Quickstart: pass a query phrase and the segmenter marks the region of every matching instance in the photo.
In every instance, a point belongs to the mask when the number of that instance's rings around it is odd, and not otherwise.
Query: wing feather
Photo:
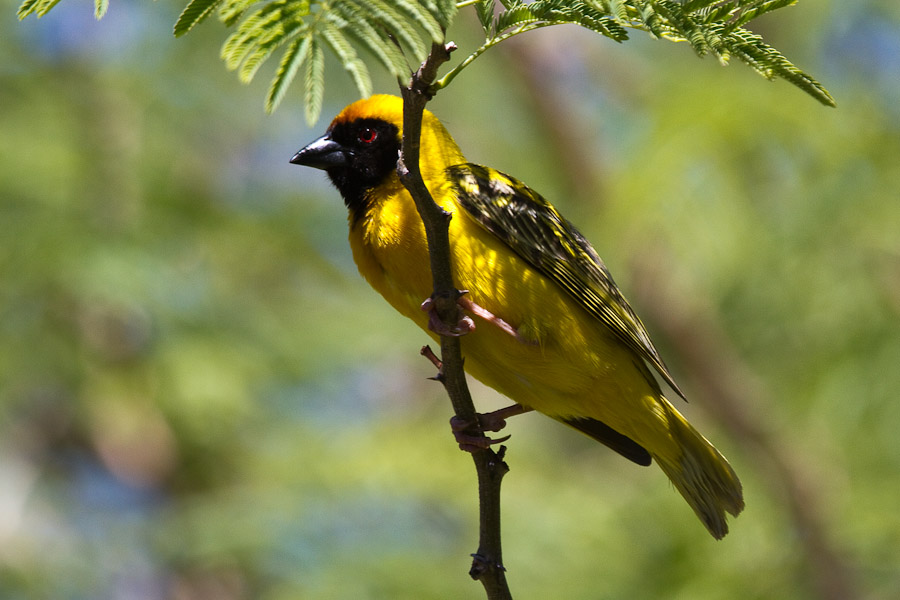
[[[519,181],[495,170],[472,164],[462,164],[448,168],[448,175],[460,205],[470,217],[507,244],[512,250],[540,272],[558,284],[591,314],[602,322],[624,343],[640,357],[652,365],[675,392],[684,397],[652,342],[644,326],[619,290],[606,267],[587,239],[545,199]]]

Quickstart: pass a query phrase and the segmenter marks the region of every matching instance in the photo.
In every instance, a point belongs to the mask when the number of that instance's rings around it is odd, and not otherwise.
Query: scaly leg
[[[433,298],[428,298],[421,305],[421,309],[429,313],[429,329],[441,335],[460,336],[470,333],[476,328],[474,321],[467,315],[462,316],[455,327],[448,327],[438,318]],[[522,338],[516,328],[465,296],[461,296],[457,301],[458,305],[463,309],[484,320],[498,327],[503,331],[524,343],[533,343]],[[466,294],[467,290],[461,290],[461,294]]]
[[[509,435],[495,439],[486,436],[472,435],[472,432],[499,431],[505,427],[507,418],[528,412],[534,409],[517,404],[513,405],[487,413],[476,413],[476,423],[455,416],[450,419],[451,430],[461,450],[472,452],[476,450],[488,448],[492,445],[501,443],[509,439]]]
[[[457,337],[467,334],[475,329],[475,324],[471,317],[463,315],[455,326],[447,326],[438,316],[435,306],[435,302],[433,298],[427,298],[420,306],[421,310],[427,312],[429,316],[429,321],[428,326],[430,330],[441,335],[445,335]],[[461,306],[461,299],[457,301]]]

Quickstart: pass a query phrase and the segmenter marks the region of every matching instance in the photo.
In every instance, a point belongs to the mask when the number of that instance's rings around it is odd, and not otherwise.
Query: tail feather
[[[562,422],[569,425],[595,439],[626,458],[642,466],[649,466],[652,461],[651,455],[644,447],[600,421],[595,419],[580,417],[582,418],[560,418]]]
[[[725,512],[737,517],[744,507],[741,482],[722,454],[681,416],[676,409],[663,398],[663,404],[669,423],[669,431],[677,452],[669,452],[649,450],[659,465],[710,532],[717,539],[722,539],[728,532]]]

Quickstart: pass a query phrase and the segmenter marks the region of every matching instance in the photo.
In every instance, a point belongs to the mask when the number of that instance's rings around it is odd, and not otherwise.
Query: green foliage
[[[346,210],[324,176],[286,164],[291,153],[322,132],[298,125],[293,109],[260,115],[261,93],[238,85],[209,46],[225,40],[213,22],[163,49],[146,24],[145,8],[164,9],[166,2],[110,2],[125,31],[136,31],[135,50],[109,59],[43,36],[65,1],[46,18],[0,21],[0,239],[0,538],[0,599],[160,598],[437,600],[485,597],[466,575],[478,523],[471,463],[451,440],[445,394],[417,349],[429,339],[360,279],[347,246]],[[703,377],[685,366],[647,307],[689,303],[715,322],[751,373],[733,380],[734,388],[766,387],[770,395],[745,407],[775,433],[826,521],[825,535],[855,571],[858,599],[895,600],[900,579],[900,521],[896,509],[900,466],[900,209],[900,89],[895,66],[864,42],[900,27],[900,18],[841,0],[802,3],[766,23],[766,40],[792,39],[815,71],[828,64],[829,86],[840,92],[842,110],[821,110],[791,87],[697,62],[685,44],[613,44],[560,31],[549,60],[570,60],[571,68],[541,73],[542,61],[522,62],[541,86],[526,86],[506,53],[490,52],[432,106],[471,157],[521,177],[557,205],[599,249],[685,386],[696,390]],[[591,440],[535,414],[508,423],[510,474],[504,483],[504,559],[516,599],[823,599],[813,580],[824,576],[803,550],[808,530],[792,519],[777,473],[737,436],[720,428],[694,391],[683,408],[734,464],[745,484],[749,506],[724,542],[713,542],[656,467],[639,469]],[[91,24],[93,3],[70,1],[89,20],[80,47],[107,47],[121,35],[109,23]],[[629,266],[648,264],[675,277],[674,295],[658,280]],[[286,42],[256,77],[265,84],[294,42]],[[336,97],[356,93],[340,72],[328,83]],[[483,411],[506,404],[480,387],[475,391]],[[306,54],[291,92],[301,102]],[[540,110],[550,88],[554,115]],[[574,179],[591,184],[569,194]]]
[[[496,12],[494,0],[480,0],[476,5],[476,11],[486,35],[486,43],[439,83],[438,88],[447,85],[458,72],[489,47],[520,33],[541,27],[566,23],[579,25],[619,42],[628,39],[627,28],[646,31],[654,37],[679,42],[687,41],[699,56],[715,55],[724,66],[733,55],[768,79],[783,78],[809,94],[823,104],[834,106],[834,99],[817,81],[794,66],[781,52],[764,42],[762,37],[742,27],[749,21],[779,8],[794,4],[796,0],[736,0],[729,2],[718,2],[714,0],[688,0],[679,3],[671,0],[537,0],[530,2],[519,0],[501,0],[504,10]]]
[[[17,12],[17,17],[21,20],[31,14],[35,14],[39,18],[47,14],[52,8],[58,4],[60,0],[23,0]],[[109,0],[94,0],[95,10],[94,8],[95,18],[99,20],[105,15],[108,9]]]
[[[174,27],[174,33],[176,37],[183,35],[189,31],[197,24],[208,16],[223,0],[192,0],[180,15]]]
[[[58,0],[24,0],[17,12],[17,16],[20,20],[33,13],[38,17],[42,17],[60,1]]]
[[[513,30],[517,34],[540,26],[562,24],[577,24],[618,41],[627,40],[627,33],[621,25],[602,5],[578,0],[538,0],[528,3],[516,0],[503,3],[505,10],[495,13],[493,0],[482,0],[479,10],[479,16],[489,41]],[[491,21],[490,15],[495,15]]]
[[[228,69],[237,71],[240,81],[249,83],[261,67],[279,48],[285,48],[264,103],[268,112],[275,111],[302,65],[307,64],[301,82],[306,103],[306,118],[311,124],[318,119],[323,96],[325,75],[323,49],[330,50],[351,77],[362,97],[372,93],[370,70],[359,49],[375,59],[390,75],[402,82],[425,57],[432,43],[441,43],[458,7],[472,5],[485,32],[485,42],[435,84],[435,91],[443,87],[487,49],[520,33],[552,25],[575,24],[619,42],[628,40],[628,29],[642,30],[654,37],[689,44],[699,56],[714,55],[724,66],[734,57],[768,79],[780,78],[790,82],[825,105],[834,106],[834,100],[819,82],[798,68],[759,35],[743,27],[750,21],[773,11],[794,4],[796,0],[540,0],[499,0],[477,0],[456,4],[451,0],[191,0],[179,17],[173,31],[180,37],[215,12],[226,26],[238,26],[224,44],[221,54]],[[20,20],[32,12],[41,17],[60,0],[24,0],[18,12]],[[95,0],[95,12],[98,19],[106,12],[108,0]]]
[[[228,25],[243,19],[233,34],[226,40],[221,53],[228,69],[237,71],[241,82],[250,82],[262,64],[281,46],[287,46],[267,94],[266,109],[270,112],[275,110],[302,65],[307,64],[302,81],[308,122],[313,123],[318,119],[324,91],[324,49],[330,49],[353,80],[361,96],[371,95],[372,89],[369,68],[357,49],[364,49],[394,77],[401,80],[410,75],[411,63],[417,64],[423,60],[431,43],[440,41],[455,12],[455,5],[447,2],[420,2],[416,0],[341,0],[337,2],[323,2],[316,0],[273,0],[246,14],[255,1],[249,0],[194,0],[185,10],[175,27],[176,36],[185,33],[219,7],[219,18]]]

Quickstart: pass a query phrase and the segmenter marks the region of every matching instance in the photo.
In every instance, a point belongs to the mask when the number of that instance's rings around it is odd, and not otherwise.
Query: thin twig
[[[403,133],[401,156],[398,162],[398,173],[403,184],[414,199],[425,228],[433,280],[433,299],[438,317],[446,324],[453,325],[459,321],[458,299],[461,294],[453,282],[448,230],[451,215],[435,203],[423,181],[419,166],[421,126],[424,109],[434,92],[431,88],[440,65],[446,62],[456,47],[452,42],[447,44],[434,44],[428,57],[406,86],[400,86],[404,102]],[[479,547],[473,558],[470,576],[482,583],[489,600],[511,600],[502,560],[500,526],[500,488],[502,477],[509,470],[502,458],[505,450],[502,446],[497,453],[488,448],[471,452],[478,476],[480,521]],[[464,375],[460,341],[458,337],[442,336],[440,380],[445,386],[457,417],[477,424],[476,412]],[[475,431],[476,436],[484,434]]]

